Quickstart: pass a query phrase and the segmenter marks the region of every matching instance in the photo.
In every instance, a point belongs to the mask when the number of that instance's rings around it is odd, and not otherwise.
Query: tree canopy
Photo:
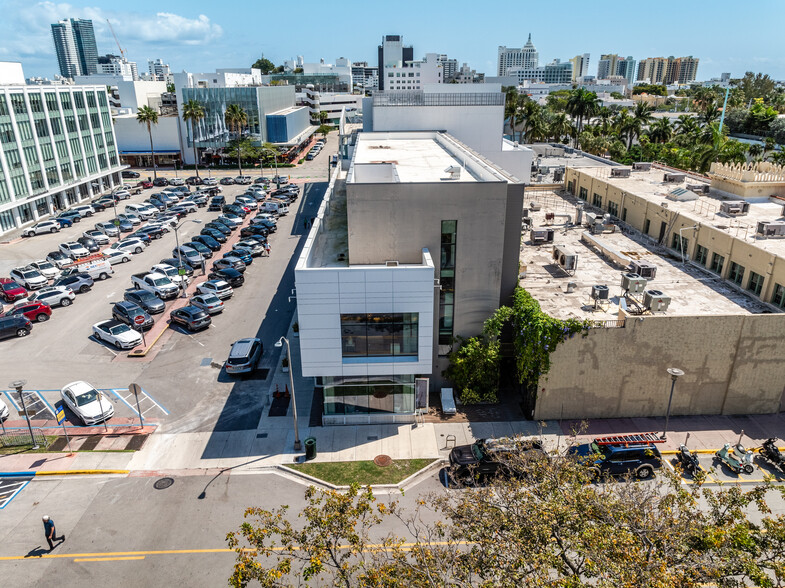
[[[255,69],[260,69],[263,75],[271,74],[276,68],[275,64],[267,58],[262,57],[253,63],[251,67]]]

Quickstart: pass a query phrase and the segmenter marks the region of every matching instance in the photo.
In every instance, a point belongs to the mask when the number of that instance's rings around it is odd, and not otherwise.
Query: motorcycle
[[[785,474],[785,455],[779,449],[776,444],[776,438],[768,438],[763,444],[759,451],[762,457]]]
[[[743,471],[748,474],[753,473],[754,469],[751,463],[743,463],[743,457],[738,457],[732,448],[730,443],[725,443],[723,447],[715,453],[715,457],[717,458],[736,474],[740,473]]]
[[[691,452],[689,448],[684,444],[680,444],[679,451],[677,454],[677,458],[684,470],[692,476],[694,476],[697,472],[702,470],[697,456]]]
[[[753,463],[754,454],[752,450],[747,450],[741,443],[741,441],[738,441],[734,448],[734,452],[742,463],[742,467],[747,474],[754,472],[754,461]],[[747,466],[750,466],[748,471]]]

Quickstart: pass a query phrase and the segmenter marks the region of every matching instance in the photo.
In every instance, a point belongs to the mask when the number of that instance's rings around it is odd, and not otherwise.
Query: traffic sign
[[[144,316],[143,315],[139,315],[134,318],[134,321],[136,325],[142,325],[145,321],[146,320]]]
[[[58,424],[62,424],[65,420],[65,413],[64,406],[62,402],[61,402],[56,405],[56,412],[55,414]]]
[[[187,274],[187,270],[185,268],[181,267],[178,270],[178,275],[183,276]]]
[[[113,223],[115,226],[119,226],[120,225],[120,221],[118,220],[114,220]]]

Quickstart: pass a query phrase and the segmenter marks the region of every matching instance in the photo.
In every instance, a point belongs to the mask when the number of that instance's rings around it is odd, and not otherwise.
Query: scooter
[[[760,451],[761,456],[775,467],[779,469],[785,474],[785,455],[779,449],[776,444],[776,438],[768,438],[763,444],[759,451]]]
[[[694,476],[697,472],[702,470],[697,456],[691,452],[689,448],[684,444],[680,444],[679,451],[677,454],[677,458],[684,470],[692,476]]]
[[[725,443],[723,447],[716,452],[715,456],[730,469],[735,473],[738,474],[743,471],[748,474],[753,473],[754,469],[752,465],[743,463],[742,459],[735,454],[730,443]]]
[[[740,439],[734,447],[734,452],[740,461],[745,472],[749,474],[754,471],[754,466],[753,459],[754,455],[752,450],[748,450],[742,445]]]

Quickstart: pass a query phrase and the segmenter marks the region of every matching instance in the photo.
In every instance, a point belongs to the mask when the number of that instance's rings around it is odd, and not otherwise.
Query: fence
[[[12,447],[28,445],[38,445],[44,447],[48,445],[47,439],[43,432],[40,428],[33,428],[33,439],[31,439],[30,431],[22,429],[5,429],[4,433],[0,434],[0,446],[5,447]]]

